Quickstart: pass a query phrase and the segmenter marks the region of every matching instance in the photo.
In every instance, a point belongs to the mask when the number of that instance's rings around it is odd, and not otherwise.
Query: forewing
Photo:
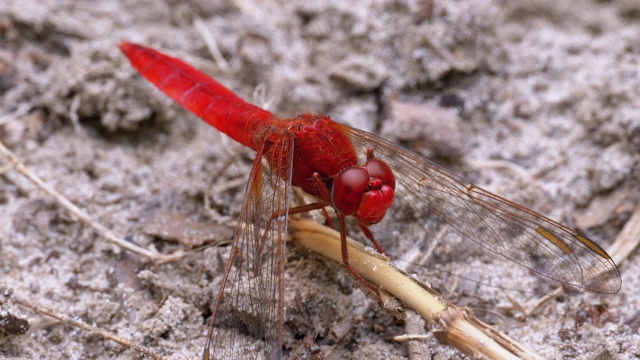
[[[287,231],[287,218],[291,181],[291,172],[293,139],[287,133],[276,146],[270,148],[268,156],[274,158],[271,170],[268,166],[264,146],[256,156],[250,176],[246,194],[225,275],[218,304],[214,310],[214,325],[211,347],[212,359],[281,359],[282,353],[284,307],[283,309],[285,243]]]
[[[620,289],[621,281],[618,269],[608,254],[592,241],[569,228],[532,211],[471,184],[465,183],[462,179],[430,161],[366,132],[344,126],[344,131],[349,134],[360,155],[365,153],[366,149],[373,149],[377,157],[387,162],[394,172],[397,182],[396,197],[382,224],[375,224],[371,228],[377,236],[399,238],[416,241],[424,240],[428,243],[440,238],[440,245],[435,249],[433,260],[444,262],[456,258],[482,275],[491,277],[490,267],[483,267],[487,260],[502,262],[504,273],[495,277],[513,277],[515,263],[541,276],[558,281],[568,286],[604,293],[615,293]],[[461,274],[459,270],[453,270],[444,264],[429,264],[430,268],[440,266],[441,271]],[[446,252],[447,248],[455,248],[448,256],[436,256],[439,250]],[[458,244],[452,247],[446,241]]]

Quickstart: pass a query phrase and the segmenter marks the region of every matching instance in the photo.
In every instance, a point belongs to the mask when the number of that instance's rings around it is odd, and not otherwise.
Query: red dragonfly
[[[281,120],[271,113],[246,102],[212,78],[177,59],[140,45],[124,42],[119,46],[140,74],[181,105],[236,141],[255,150],[256,155],[248,181],[245,198],[222,284],[214,307],[203,357],[208,360],[211,351],[215,358],[265,358],[278,359],[282,358],[285,243],[288,215],[322,209],[332,208],[338,221],[342,242],[343,263],[360,281],[371,287],[350,265],[345,241],[347,234],[346,218],[353,219],[365,237],[372,241],[378,251],[384,253],[376,240],[374,224],[383,222],[384,228],[397,236],[411,236],[402,232],[407,222],[422,224],[420,237],[432,238],[444,230],[445,240],[457,238],[463,249],[476,248],[502,260],[514,262],[536,274],[571,287],[606,293],[616,293],[621,287],[620,273],[611,257],[599,246],[585,236],[544,216],[465,181],[430,161],[367,132],[340,124],[321,114],[302,114],[290,119]],[[314,199],[313,203],[289,208],[292,186],[298,187]],[[242,330],[229,335],[222,330],[230,327]]]

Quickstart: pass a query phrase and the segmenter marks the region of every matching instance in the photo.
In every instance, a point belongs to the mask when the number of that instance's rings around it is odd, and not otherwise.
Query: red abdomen
[[[271,113],[244,101],[228,89],[204,73],[177,59],[140,45],[124,42],[119,46],[140,74],[181,105],[236,141],[257,151],[265,141],[264,155],[272,165],[272,169],[278,169],[277,160],[270,158],[270,148],[282,144],[284,132],[289,132],[294,138],[294,147],[292,184],[301,188],[307,193],[321,197],[318,188],[318,183],[313,180],[314,173],[318,173],[326,188],[330,190],[334,179],[343,170],[356,164],[357,158],[354,148],[344,132],[328,116],[303,114],[288,120],[279,120]]]
[[[158,52],[153,49],[127,42],[122,42],[120,47],[140,74],[181,105],[217,129],[242,144],[256,150],[260,143],[259,136],[263,129],[276,120],[275,116],[271,113],[244,101],[228,89],[204,73],[186,64],[180,60]]]

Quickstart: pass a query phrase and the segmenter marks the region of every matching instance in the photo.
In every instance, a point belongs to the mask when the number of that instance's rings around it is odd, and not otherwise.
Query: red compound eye
[[[374,224],[380,222],[384,217],[388,209],[393,205],[394,193],[396,182],[392,171],[386,163],[377,159],[369,159],[364,167],[369,175],[369,181],[367,189],[363,194],[359,205],[354,215],[362,221],[368,224]]]
[[[332,192],[332,198],[333,206],[339,211],[346,215],[352,215],[357,210],[361,200],[368,186],[370,177],[366,169],[359,167],[357,168],[350,168],[340,173],[334,182]]]
[[[385,184],[389,186],[394,190],[396,183],[395,178],[391,169],[386,163],[380,160],[376,159],[372,159],[367,162],[365,166],[369,175],[373,179],[379,179]]]
[[[362,197],[360,204],[354,216],[367,224],[374,224],[380,222],[384,217],[387,210],[393,205],[394,191],[389,185],[380,185],[378,188],[365,192]]]
[[[338,211],[346,215],[353,215],[366,224],[374,224],[382,220],[387,210],[392,206],[396,181],[392,171],[386,163],[377,159],[370,159],[364,166],[351,168],[348,169],[339,174],[334,182],[331,196],[333,205]]]

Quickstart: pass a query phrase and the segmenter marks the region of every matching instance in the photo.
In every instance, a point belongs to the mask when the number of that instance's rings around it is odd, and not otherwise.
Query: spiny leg
[[[346,225],[345,216],[342,214],[338,214],[338,219],[340,226],[341,248],[342,258],[343,264],[357,279],[374,293],[377,299],[380,306],[384,306],[379,291],[370,284],[356,269],[351,266],[349,262],[348,249],[347,239],[346,232]]]
[[[313,210],[324,209],[327,205],[326,203],[318,202],[309,204],[303,205],[288,209],[286,212],[287,217],[291,215],[308,212]],[[285,211],[279,211],[273,213],[269,218],[265,227],[263,235],[257,253],[258,255],[262,254],[266,241],[267,235],[271,228],[273,220],[281,216],[285,215]],[[258,275],[256,272],[259,267],[257,263],[254,266],[254,275]],[[257,256],[255,261],[258,261],[259,256]]]
[[[386,256],[386,253],[376,240],[373,234],[367,225],[362,223],[358,221],[358,225],[361,230],[366,237],[372,242],[377,251],[381,254]]]
[[[374,235],[369,229],[368,225],[358,221],[358,225],[365,236],[368,239],[372,242],[377,251],[381,254],[386,255],[383,249],[375,239]],[[321,180],[318,173],[314,173],[314,181],[315,181],[321,196],[321,197],[329,202],[331,198],[324,184]],[[336,229],[329,217],[327,212],[325,208],[322,209],[330,227],[331,227],[335,230]],[[370,148],[367,152],[367,158],[370,159],[375,157],[374,152]],[[344,227],[341,223],[341,234]],[[338,217],[340,216],[338,213]]]
[[[337,229],[325,207],[323,207],[322,210],[326,220],[328,226],[333,229],[337,231]]]
[[[375,294],[381,307],[383,304],[379,294],[379,291],[372,286],[358,271],[349,264],[349,260],[347,243],[346,224],[345,215],[337,211],[336,212],[340,228],[341,244],[341,249],[343,264],[357,279]],[[331,198],[324,184],[321,180],[318,173],[314,173],[314,180],[318,187],[321,197],[330,201]],[[364,230],[361,226],[366,237],[372,241],[380,253],[384,254],[383,250],[374,239],[372,234],[365,226]]]

